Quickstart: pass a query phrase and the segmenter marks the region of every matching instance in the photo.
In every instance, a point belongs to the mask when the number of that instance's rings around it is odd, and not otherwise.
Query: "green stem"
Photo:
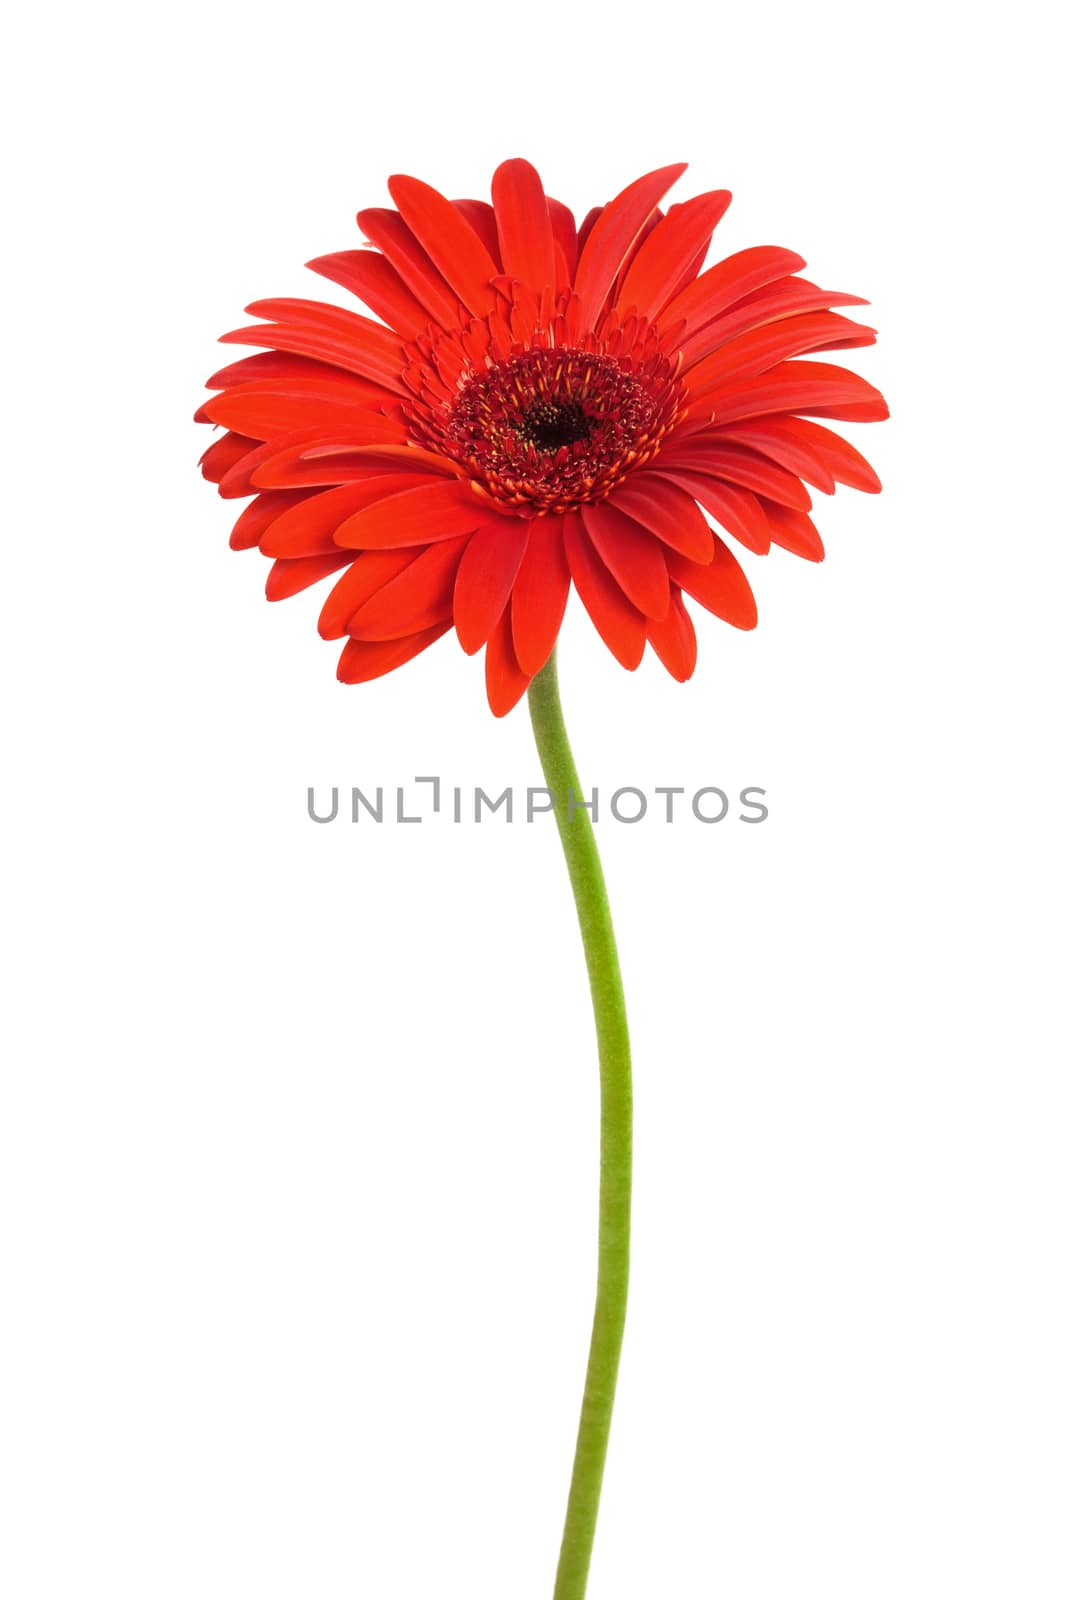
[[[632,1167],[632,1089],[629,1039],[621,975],[604,878],[589,812],[580,805],[583,798],[563,719],[554,654],[529,687],[528,697],[534,734],[547,785],[555,797],[555,813],[578,916],[590,986],[598,1044],[601,1105],[598,1273],[594,1319],[568,1505],[553,1600],[585,1600],[624,1331],[629,1274]]]

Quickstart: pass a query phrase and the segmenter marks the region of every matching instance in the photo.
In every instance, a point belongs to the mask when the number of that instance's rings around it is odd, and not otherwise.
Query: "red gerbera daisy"
[[[510,710],[551,655],[573,583],[598,632],[623,666],[636,668],[648,643],[679,681],[695,670],[696,639],[683,594],[740,629],[756,625],[756,603],[721,530],[758,555],[777,545],[813,561],[824,554],[805,482],[831,494],[839,482],[873,493],[880,482],[861,454],[812,417],[871,422],[889,414],[879,391],[844,367],[797,357],[873,343],[874,331],[833,309],[867,303],[852,295],[824,291],[798,275],[805,262],[791,251],[771,246],[743,250],[701,271],[710,239],[731,198],[725,190],[701,194],[662,213],[658,204],[686,167],[668,166],[639,179],[577,227],[567,206],[546,196],[535,168],[518,158],[497,168],[491,203],[449,200],[413,177],[390,180],[395,209],[364,210],[358,223],[373,247],[323,256],[308,265],[356,295],[381,321],[311,299],[262,300],[246,309],[264,320],[223,337],[264,351],[228,366],[208,380],[215,393],[196,416],[228,430],[203,456],[203,471],[225,497],[254,496],[235,524],[230,544],[273,557],[266,594],[276,600],[334,576],[318,625],[325,639],[346,639],[337,672],[343,682],[362,682],[401,666],[454,627],[464,651],[486,650],[487,698],[497,716]]]

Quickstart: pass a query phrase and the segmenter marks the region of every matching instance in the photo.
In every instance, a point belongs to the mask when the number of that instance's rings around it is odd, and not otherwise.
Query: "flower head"
[[[332,577],[318,626],[325,639],[345,639],[337,674],[345,682],[363,682],[404,664],[452,628],[469,654],[485,647],[488,702],[498,716],[512,708],[551,653],[573,585],[605,643],[624,667],[636,668],[648,644],[679,681],[695,670],[696,640],[684,595],[738,628],[755,626],[756,604],[723,533],[758,555],[777,545],[813,561],[823,558],[806,483],[832,494],[837,483],[877,492],[878,477],[854,448],[813,418],[868,422],[888,415],[882,395],[851,371],[806,355],[870,344],[876,335],[836,309],[866,303],[800,278],[801,258],[777,246],[745,249],[702,271],[711,236],[731,197],[724,191],[702,194],[662,212],[658,205],[685,167],[669,166],[638,179],[576,229],[571,211],[548,196],[530,163],[510,159],[493,175],[492,202],[454,201],[410,176],[390,180],[396,208],[363,211],[358,222],[371,247],[320,257],[308,266],[355,294],[379,321],[314,299],[264,299],[246,308],[262,320],[223,339],[262,350],[214,374],[198,418],[226,429],[203,456],[203,471],[225,497],[253,497],[234,527],[230,544],[272,557],[267,596],[275,600]]]

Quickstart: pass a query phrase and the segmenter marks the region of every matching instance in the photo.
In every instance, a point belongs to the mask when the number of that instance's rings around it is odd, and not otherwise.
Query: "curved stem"
[[[547,785],[555,797],[555,813],[578,915],[590,987],[598,1042],[601,1108],[598,1273],[595,1312],[569,1498],[553,1600],[582,1600],[586,1592],[624,1330],[629,1274],[632,1161],[632,1089],[629,1039],[621,975],[604,878],[589,812],[581,806],[582,796],[560,706],[555,653],[530,685],[528,695],[534,734]]]

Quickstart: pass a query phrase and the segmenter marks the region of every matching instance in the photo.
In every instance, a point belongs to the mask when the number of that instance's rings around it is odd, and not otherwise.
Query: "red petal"
[[[871,303],[864,297],[825,289],[811,281],[795,275],[790,276],[755,290],[735,305],[728,318],[716,319],[729,320],[748,311],[784,310],[788,315],[796,312],[826,309],[836,306],[862,306]]]
[[[729,191],[717,191],[695,197],[671,208],[664,219],[652,232],[636,254],[619,291],[618,306],[623,315],[630,306],[650,321],[655,321],[658,313],[674,293],[687,268],[699,251],[706,249],[715,228],[730,203],[731,197]]]
[[[713,545],[711,532],[692,497],[675,485],[664,482],[645,473],[640,473],[629,479],[610,496],[610,504],[652,531],[665,544],[697,561],[706,561],[712,559]]]
[[[252,482],[257,469],[277,451],[277,442],[259,443],[230,468],[219,483],[219,494],[225,498],[237,498],[252,494],[257,487],[276,487],[271,484],[256,485]],[[277,487],[288,487],[297,485],[282,484]]]
[[[677,285],[676,293],[680,293],[696,279],[702,270],[709,246],[706,245],[695,253],[693,257],[682,274]]]
[[[874,387],[853,372],[828,363],[791,360],[757,377],[722,386],[713,394],[714,422],[720,424],[770,414],[795,411],[805,413],[815,410],[822,416],[846,415],[853,420],[882,420],[889,415],[884,399]]]
[[[283,325],[318,331],[349,348],[360,351],[390,374],[398,372],[403,362],[404,343],[393,330],[352,311],[324,302],[304,298],[280,297],[254,301],[245,308],[248,313]]]
[[[853,446],[830,430],[806,419],[777,417],[761,419],[758,423],[745,423],[744,428],[761,429],[775,428],[780,435],[784,429],[797,448],[804,448],[814,460],[818,460],[835,482],[867,492],[880,492],[881,483],[873,468]]]
[[[332,589],[321,611],[318,625],[320,634],[325,640],[342,637],[352,616],[380,589],[418,558],[418,550],[375,551],[357,554],[350,569]]]
[[[746,630],[755,628],[757,620],[756,605],[744,573],[726,544],[716,535],[714,559],[707,565],[696,564],[673,552],[668,553],[668,565],[675,582],[704,607],[735,627]]]
[[[833,420],[862,423],[885,420],[889,414],[884,398],[880,396],[878,400],[859,403],[843,404],[833,404],[826,406],[812,404],[803,408],[804,416],[812,418],[818,417]]]
[[[279,380],[277,384],[248,385],[213,396],[202,409],[210,419],[264,441],[280,434],[290,434],[311,429],[342,434],[354,444],[373,443],[404,443],[409,435],[405,426],[358,401],[352,401],[311,388],[299,388],[299,380]]]
[[[308,498],[314,490],[283,490],[259,494],[244,510],[234,525],[230,538],[230,548],[237,550],[256,547],[264,531],[284,512]]]
[[[746,249],[718,262],[668,303],[662,322],[665,327],[683,318],[686,323],[686,333],[690,334],[756,289],[796,271],[805,265],[803,258],[792,252],[779,247],[763,246]]]
[[[449,480],[457,477],[457,469],[448,460],[416,447],[385,444],[362,446],[340,439],[311,434],[295,440],[281,448],[276,443],[260,447],[252,474],[256,487],[330,486],[385,473],[406,472],[422,477],[435,475]]]
[[[652,211],[627,253],[625,260],[616,277],[611,298],[617,308],[617,296],[623,280],[638,253],[652,233],[663,222],[665,214],[658,205]]]
[[[345,340],[365,347],[388,364],[398,363],[403,351],[403,342],[394,331],[357,313],[331,303],[300,297],[271,297],[255,301],[244,307],[248,314],[285,324],[311,328],[318,328],[335,333]]]
[[[556,289],[560,292],[572,284],[577,262],[577,240],[574,216],[570,209],[555,199],[547,197],[547,204],[557,252],[556,257],[557,268]]]
[[[791,508],[765,501],[764,506],[772,540],[776,545],[807,560],[818,562],[824,560],[825,552],[820,535],[808,516]]]
[[[501,271],[501,256],[496,217],[493,208],[488,202],[478,199],[458,199],[451,202],[460,213],[470,224],[481,241],[492,261],[497,272]]]
[[[514,583],[511,600],[511,624],[516,658],[523,671],[532,678],[544,666],[556,641],[566,608],[570,586],[570,572],[564,551],[562,519],[556,515],[534,520],[531,524],[527,549]]]
[[[388,363],[365,343],[359,344],[345,338],[337,331],[320,326],[260,323],[222,335],[219,342],[248,345],[305,356],[371,380],[383,389],[407,398],[409,391],[399,373],[400,359]]]
[[[496,517],[487,525],[480,527],[467,544],[457,573],[454,597],[454,614],[457,637],[465,653],[472,654],[482,647],[504,610],[527,545],[528,523],[520,519]]]
[[[819,453],[800,431],[813,425],[789,416],[759,418],[696,437],[740,444],[756,450],[827,494],[835,493],[835,480]]]
[[[275,557],[309,556],[337,548],[334,537],[341,524],[361,510],[385,498],[410,489],[413,480],[406,473],[378,476],[323,491],[304,500],[284,513],[264,532],[259,545],[264,554]]]
[[[649,643],[670,674],[679,682],[686,682],[694,673],[697,657],[697,642],[694,626],[677,587],[672,585],[670,606],[665,620],[649,622],[648,633]]]
[[[360,227],[368,239],[380,249],[410,291],[417,298],[440,327],[449,330],[460,326],[460,307],[458,301],[399,214],[389,208],[372,208],[360,212],[357,219]]]
[[[390,192],[405,222],[462,302],[477,316],[487,315],[495,306],[495,297],[489,281],[498,273],[495,264],[471,225],[442,194],[420,180],[402,175],[389,179]]]
[[[685,374],[685,381],[691,404],[722,382],[733,382],[762,373],[783,360],[824,348],[848,348],[875,343],[875,331],[831,312],[817,312],[782,319],[740,334],[700,361]]]
[[[602,214],[605,208],[601,205],[591,209],[586,215],[577,231],[576,242],[577,260],[580,258],[594,226]]]
[[[236,432],[227,432],[208,447],[199,460],[203,477],[209,482],[220,484],[230,471],[256,450],[258,442],[255,438],[245,436]]]
[[[424,544],[472,532],[486,522],[488,515],[484,497],[476,496],[467,481],[444,480],[392,495],[351,517],[336,530],[335,538],[338,545],[353,548],[397,548]]]
[[[670,582],[661,544],[645,527],[620,511],[612,504],[600,502],[581,507],[582,522],[596,551],[629,600],[647,617],[661,620],[666,617],[670,606]]]
[[[377,315],[381,317],[406,340],[414,340],[425,330],[430,320],[424,307],[404,284],[396,270],[377,252],[369,250],[351,250],[327,255],[308,262],[308,267],[352,292]]]
[[[531,677],[521,669],[516,656],[512,638],[510,613],[506,610],[487,640],[485,674],[488,704],[495,717],[502,717],[512,710],[527,689]]]
[[[351,552],[335,552],[329,555],[321,555],[291,560],[278,560],[272,565],[266,581],[266,598],[270,601],[278,601],[302,591],[342,567],[350,564],[353,559]]]
[[[367,642],[350,639],[342,652],[337,669],[338,680],[347,684],[366,682],[386,674],[404,664],[426,649],[449,630],[449,624],[444,623],[404,639],[386,642]]]
[[[678,341],[684,356],[683,369],[694,366],[696,362],[726,344],[737,335],[794,315],[846,305],[861,305],[869,303],[860,297],[823,290],[795,276],[775,281],[745,298],[695,331],[686,328]]]
[[[812,506],[810,496],[799,478],[758,453],[738,444],[713,442],[705,435],[678,441],[674,448],[663,452],[656,464],[668,469],[678,467],[710,477],[720,478],[805,512]]]
[[[226,394],[289,394],[336,401],[374,411],[396,406],[396,399],[379,384],[323,363],[296,356],[270,351],[237,363],[222,373],[249,367],[260,361],[291,363],[301,369],[294,372],[263,370],[214,387]],[[195,420],[209,420],[222,394],[216,393],[209,396],[197,412]]]
[[[662,475],[691,494],[723,528],[756,554],[767,554],[771,547],[769,527],[762,503],[756,495],[742,488],[681,469],[664,469]],[[658,470],[654,477],[662,476]]]
[[[389,640],[420,632],[444,622],[451,624],[453,617],[453,595],[457,570],[467,542],[465,536],[428,546],[397,574],[380,587],[371,598],[348,618],[345,629],[352,637],[367,640]]]
[[[556,271],[555,242],[548,206],[539,174],[528,161],[516,158],[505,162],[497,168],[492,181],[492,193],[499,235],[503,271],[521,281],[536,292],[545,287],[554,288]]]
[[[594,325],[633,243],[638,238],[659,201],[686,169],[686,162],[652,172],[635,181],[611,201],[597,218],[580,253],[574,284],[575,292],[580,301],[584,325],[588,328]]]
[[[572,513],[563,517],[565,553],[576,589],[596,629],[607,646],[624,667],[632,671],[639,665],[644,650],[646,635],[646,620],[627,599],[593,548],[578,516]]]
[[[376,394],[383,401],[388,397],[382,387],[343,373],[336,368],[310,358],[283,352],[270,350],[243,358],[222,368],[206,381],[205,387],[212,390],[231,388],[244,383],[285,378],[317,378],[335,382],[349,382],[355,385],[365,385],[366,394]]]

